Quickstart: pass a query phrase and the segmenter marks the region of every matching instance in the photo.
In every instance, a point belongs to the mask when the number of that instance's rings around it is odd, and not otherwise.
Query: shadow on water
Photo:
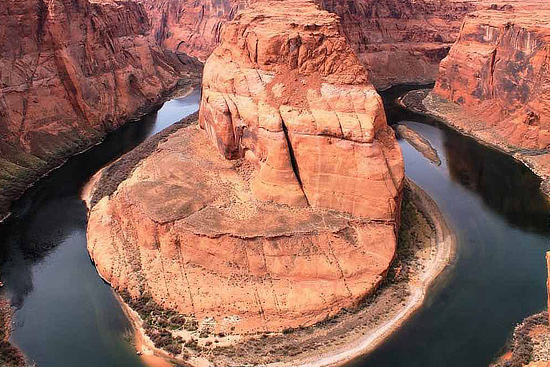
[[[14,205],[13,214],[0,228],[0,274],[7,293],[16,309],[12,341],[21,348],[28,357],[40,367],[108,366],[117,367],[143,365],[128,341],[129,325],[109,286],[100,279],[88,256],[86,245],[87,212],[79,196],[81,188],[92,175],[105,165],[136,146],[150,136],[197,110],[201,91],[197,89],[188,96],[171,100],[156,112],[145,116],[136,122],[129,123],[106,137],[102,143],[70,159],[61,167],[35,185]]]
[[[450,366],[486,367],[502,350],[515,324],[527,316],[542,310],[546,307],[546,273],[544,255],[550,244],[549,207],[548,202],[539,189],[539,179],[525,167],[506,155],[478,144],[474,140],[460,135],[432,119],[406,111],[393,103],[395,98],[411,88],[399,87],[383,94],[390,123],[402,123],[424,136],[438,152],[442,162],[439,167],[431,163],[404,141],[400,141],[404,157],[406,173],[434,199],[456,232],[458,245],[455,262],[437,279],[421,309],[379,348],[371,354],[353,361],[350,366],[386,367],[413,366],[431,367]]]
[[[522,164],[518,163],[515,159],[496,150],[487,147],[451,129],[435,119],[405,110],[394,103],[395,99],[410,90],[419,88],[402,86],[393,88],[382,93],[388,118],[388,123],[393,124],[405,121],[414,121],[436,127],[442,132],[443,149],[439,149],[439,154],[445,154],[450,178],[478,195],[490,209],[507,220],[509,224],[525,230],[546,233],[550,232],[550,221],[548,200],[540,189],[540,179]]]
[[[407,88],[395,88],[384,93],[389,122],[403,122],[424,136],[438,152],[442,162],[440,166],[433,165],[404,141],[400,141],[404,156],[407,174],[432,196],[456,231],[458,242],[456,261],[435,284],[422,308],[375,352],[350,364],[354,366],[385,367],[486,366],[502,348],[514,325],[525,317],[543,309],[545,305],[545,271],[544,254],[550,239],[547,202],[538,189],[539,181],[530,171],[505,155],[482,146],[454,132],[431,119],[404,111],[390,102]],[[86,252],[86,211],[79,197],[80,188],[98,169],[138,144],[152,134],[198,109],[199,91],[188,97],[171,101],[155,114],[144,117],[139,123],[129,124],[107,137],[103,143],[75,157],[27,192],[15,207],[14,214],[0,229],[1,276],[8,294],[17,308],[12,339],[39,367],[112,367],[143,366],[126,338],[130,326],[107,284],[101,281]]]

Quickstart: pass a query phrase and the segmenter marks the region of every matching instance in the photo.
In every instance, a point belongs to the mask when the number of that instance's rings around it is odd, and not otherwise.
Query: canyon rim
[[[23,327],[22,302],[13,302],[17,285],[12,258],[20,255],[27,268],[20,279],[40,273],[63,240],[81,235],[80,249],[95,276],[132,324],[138,354],[155,355],[163,365],[220,366],[264,365],[274,367],[340,365],[376,350],[416,318],[411,316],[433,306],[429,291],[438,295],[460,263],[455,260],[479,249],[474,238],[454,226],[467,226],[459,209],[440,197],[443,190],[462,199],[463,186],[475,192],[467,166],[479,157],[473,151],[454,158],[451,144],[456,144],[442,123],[521,162],[540,178],[541,192],[550,195],[550,114],[548,103],[548,72],[550,5],[545,1],[363,0],[5,0],[0,8],[0,235],[0,281],[0,364],[19,367],[34,361],[11,344],[10,332]],[[40,221],[28,214],[41,204],[28,193],[40,188],[71,157],[107,142],[112,134],[121,134],[120,145],[91,172],[80,167],[87,184],[67,182],[73,207],[80,206],[82,217],[70,230],[41,240],[34,237]],[[500,367],[547,366],[550,360],[549,316],[540,306],[540,281],[521,276],[530,312],[503,316],[511,336],[492,364]],[[485,167],[485,160],[474,167],[479,183],[501,168],[520,173],[525,192],[511,192],[501,207],[479,192],[496,218],[515,209],[536,216],[550,203],[538,190],[539,180],[522,166]],[[508,225],[525,235],[516,242],[538,248],[537,260],[516,253],[517,261],[540,279],[541,260],[549,247],[537,244],[549,234],[535,219],[509,220]],[[165,101],[177,105],[192,94],[191,114],[184,118],[145,140],[151,133],[130,128],[152,118]],[[449,168],[455,177],[435,188],[408,174],[420,170],[436,182]],[[393,118],[393,92],[414,89],[398,99],[399,119]],[[47,242],[48,249],[35,258],[30,247]],[[33,294],[33,279],[25,284],[22,299]],[[23,252],[11,250],[13,238],[22,243]],[[524,200],[534,189],[541,203]],[[46,326],[51,320],[37,309]],[[92,301],[98,316],[104,311]],[[460,292],[451,288],[449,299]]]

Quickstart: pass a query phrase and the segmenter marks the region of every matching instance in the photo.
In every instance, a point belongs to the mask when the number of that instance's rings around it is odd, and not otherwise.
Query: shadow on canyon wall
[[[408,111],[394,103],[395,99],[409,90],[417,89],[419,86],[399,86],[381,93],[383,97],[389,125],[404,121],[416,121],[440,127],[444,135],[444,152],[439,152],[440,156],[445,157],[452,180],[480,196],[489,209],[503,218],[512,226],[538,233],[550,233],[550,218],[548,214],[549,201],[539,189],[540,179],[526,167],[506,154],[485,146],[449,128],[435,119]]]

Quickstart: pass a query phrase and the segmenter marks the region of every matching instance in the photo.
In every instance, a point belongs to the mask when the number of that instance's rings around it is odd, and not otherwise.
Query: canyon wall
[[[550,72],[547,60],[549,52],[550,26],[549,28],[550,10],[549,5],[542,4],[521,8],[515,7],[478,11],[467,16],[458,39],[447,56],[441,64],[439,76],[433,93],[458,104],[482,121],[479,126],[471,126],[477,130],[487,130],[488,138],[514,149],[536,150],[547,153],[550,145]]]
[[[132,1],[44,0],[5,0],[0,3],[0,79],[0,217],[7,211],[10,201],[20,195],[28,185],[69,155],[94,143],[108,131],[119,126],[130,118],[150,108],[161,100],[166,93],[176,87],[179,80],[193,72],[197,67],[191,59],[179,59],[174,55],[159,48],[150,37],[150,23],[143,7]]]
[[[459,130],[512,155],[524,163],[543,179],[542,186],[544,192],[550,196],[550,70],[547,62],[550,46],[550,4],[545,1],[529,1],[503,5],[496,5],[488,9],[472,13],[466,17],[458,39],[440,65],[440,73],[433,92],[422,102],[428,110]]]
[[[99,180],[96,188],[107,186],[118,187],[112,194],[94,193],[88,222],[88,250],[102,277],[120,292],[126,292],[139,304],[141,299],[152,299],[163,308],[174,310],[197,321],[201,333],[247,334],[276,331],[312,325],[358,304],[378,287],[394,258],[404,171],[400,148],[386,121],[381,99],[368,80],[368,76],[340,31],[339,19],[308,0],[263,1],[250,5],[225,26],[221,45],[212,53],[205,65],[199,127],[195,124],[179,127],[169,136],[161,139],[148,157],[143,157],[121,182],[107,182],[121,176],[115,167],[126,167],[139,149],[124,157]]]
[[[436,79],[440,62],[446,55],[450,47],[456,38],[465,14],[474,10],[477,5],[472,2],[463,1],[435,0],[353,0],[349,1],[337,0],[317,0],[323,8],[340,16],[344,33],[361,61],[370,71],[372,83],[378,88],[386,88],[393,85],[407,83],[431,83]]]
[[[361,61],[371,72],[371,81],[378,88],[383,88],[400,83],[420,83],[433,82],[436,78],[439,63],[455,40],[464,15],[476,7],[472,3],[446,0],[354,0],[350,1],[338,0],[316,0],[323,9],[338,15],[341,19],[341,27],[349,42]],[[205,0],[201,1],[181,0],[141,0],[154,21],[157,40],[170,50],[189,53],[205,60],[221,40],[221,30],[224,23],[233,19],[238,9],[243,9],[256,0]]]
[[[156,40],[166,48],[177,53],[183,52],[195,56],[201,60],[205,60],[219,43],[223,24],[233,19],[238,10],[247,6],[251,0],[136,0],[142,3],[152,20]]]
[[[333,209],[381,220],[391,220],[396,212],[402,177],[403,164],[392,131],[387,125],[381,99],[368,81],[367,73],[339,31],[337,16],[324,12],[326,19],[320,22],[318,11],[311,15],[306,11],[312,5],[304,1],[306,9],[297,23],[284,19],[297,17],[289,7],[279,5],[266,16],[262,6],[269,6],[264,2],[252,6],[236,20],[227,24],[222,37],[222,43],[213,53],[205,64],[201,105],[200,124],[227,159],[246,158],[258,166],[259,172],[251,183],[253,191],[258,198],[293,205],[308,205]],[[291,2],[292,6],[300,6],[301,2]]]

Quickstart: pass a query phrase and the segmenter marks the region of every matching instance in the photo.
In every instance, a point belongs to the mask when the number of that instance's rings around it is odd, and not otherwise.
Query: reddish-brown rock
[[[365,71],[340,33],[337,17],[319,9],[309,0],[259,2],[244,11],[225,27],[222,44],[208,60],[205,70],[200,120],[207,132],[194,125],[179,129],[158,145],[154,153],[139,163],[113,194],[92,202],[88,227],[88,249],[101,275],[116,289],[129,292],[133,298],[149,294],[161,306],[196,318],[201,325],[223,333],[250,333],[281,330],[313,324],[355,305],[379,285],[394,257],[403,175],[403,165],[399,148],[386,123],[380,98],[368,82]]]
[[[448,57],[443,60],[434,93],[460,105],[482,120],[482,126],[471,126],[476,130],[487,130],[488,139],[498,140],[504,145],[517,149],[548,150],[550,143],[550,72],[547,62],[550,34],[550,7],[544,2],[536,7],[529,6],[525,9],[515,6],[508,10],[486,10],[475,12],[467,16],[456,44],[453,45]]]
[[[233,21],[227,24],[222,37],[222,43],[209,58],[204,69],[200,122],[222,154],[229,159],[244,157],[258,167],[258,173],[251,182],[252,190],[258,198],[296,206],[308,205],[338,210],[378,220],[394,220],[397,211],[403,175],[403,164],[398,146],[391,130],[387,125],[381,99],[368,81],[366,72],[340,32],[337,16],[321,11],[309,12],[314,5],[307,1],[287,1],[283,4],[263,2],[253,4]],[[264,7],[274,7],[269,12]]]
[[[407,83],[429,83],[435,81],[441,59],[445,57],[451,45],[456,39],[463,19],[466,13],[475,10],[473,2],[463,1],[433,0],[317,0],[323,8],[340,16],[343,30],[349,42],[355,50],[362,63],[370,70],[371,82],[378,88],[386,88],[392,85]]]
[[[515,2],[511,5],[496,5],[486,10],[474,12],[466,17],[459,38],[441,64],[439,76],[433,92],[423,101],[426,107],[458,129],[502,150],[522,161],[544,180],[542,188],[550,195],[550,72],[547,61],[550,37],[550,4],[545,1],[525,2]]]
[[[436,77],[440,60],[446,55],[449,48],[456,38],[464,15],[476,8],[471,2],[463,1],[438,0],[315,0],[321,7],[340,16],[343,31],[362,63],[371,70],[372,82],[378,89],[401,83],[422,83],[433,82]],[[205,60],[221,40],[221,30],[225,22],[232,20],[238,10],[246,7],[257,0],[225,0],[221,1],[207,0],[139,0],[144,3],[153,20],[157,40],[170,50],[185,52]]]
[[[158,102],[164,93],[174,88],[189,69],[174,56],[161,50],[152,40],[148,18],[142,7],[133,1],[44,0],[4,0],[0,4],[0,72],[0,211],[6,210],[10,200],[19,195],[26,186],[66,156],[93,143],[107,131],[117,127],[136,114]]]
[[[177,53],[183,52],[187,54],[195,56],[201,60],[205,60],[210,54],[220,41],[221,29],[226,22],[233,19],[238,10],[246,7],[251,0],[142,0],[135,0],[144,4],[145,9],[151,17],[156,40],[166,48]]]

